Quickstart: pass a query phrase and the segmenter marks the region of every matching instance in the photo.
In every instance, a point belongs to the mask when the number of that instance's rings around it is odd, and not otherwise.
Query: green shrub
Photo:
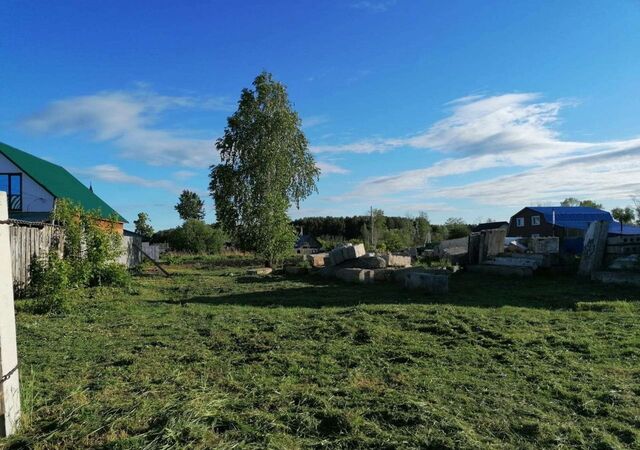
[[[181,251],[192,253],[220,253],[227,238],[223,231],[211,225],[206,224],[199,220],[192,219],[187,221],[181,226],[171,231],[167,237],[168,242],[172,250]]]
[[[34,260],[30,268],[30,281],[27,290],[29,295],[35,299],[34,312],[63,312],[65,302],[76,290],[94,286],[128,286],[130,277],[125,267],[114,262],[121,252],[122,237],[115,229],[116,218],[106,223],[97,213],[85,211],[80,207],[62,199],[56,204],[53,220],[62,226],[62,232],[58,239],[62,239],[62,258],[58,252],[58,245],[54,242],[47,258]],[[111,222],[111,226],[105,224]]]
[[[52,252],[46,259],[35,259],[31,264],[29,269],[30,273],[30,281],[28,290],[29,295],[35,298],[32,309],[35,313],[59,313],[64,312],[66,300],[71,296],[71,284],[69,276],[70,270],[70,266],[68,262],[58,257],[58,255]]]
[[[112,262],[103,265],[97,268],[93,272],[93,276],[91,280],[91,286],[103,286],[126,287],[130,286],[131,276],[125,266]]]

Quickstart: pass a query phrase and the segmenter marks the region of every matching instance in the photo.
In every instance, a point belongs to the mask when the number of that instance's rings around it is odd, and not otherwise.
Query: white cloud
[[[347,174],[351,172],[349,170],[334,164],[328,162],[324,162],[320,161],[321,162],[316,162],[316,166],[321,170],[321,175],[340,174]]]
[[[196,108],[216,110],[227,110],[223,99],[215,98],[199,99],[187,96],[165,96],[147,91],[126,92],[122,91],[105,91],[97,94],[70,98],[53,102],[43,110],[25,119],[21,125],[26,129],[36,133],[66,135],[86,133],[97,141],[110,141],[116,144],[124,157],[140,160],[152,165],[177,165],[198,167],[204,165],[208,165],[218,159],[214,147],[214,135],[207,139],[195,138],[183,130],[163,129],[156,126],[160,114],[168,110],[178,108]]]
[[[450,188],[441,189],[433,193],[437,197],[474,199],[481,204],[515,206],[524,204],[557,202],[561,199],[570,196],[581,198],[609,199],[613,200],[626,201],[640,192],[640,138],[623,143],[612,143],[614,149],[590,154],[553,160],[549,163],[521,173]]]
[[[103,164],[86,168],[74,169],[73,172],[79,175],[95,180],[105,181],[109,183],[126,184],[134,185],[149,188],[160,188],[175,192],[180,191],[173,182],[166,180],[154,180],[145,178],[135,175],[131,175],[124,172],[117,166],[109,164]]]
[[[409,137],[368,139],[341,145],[322,145],[311,148],[316,153],[366,153],[385,152],[403,147],[433,150],[444,153],[468,155],[510,153],[526,153],[528,158],[541,158],[559,153],[570,153],[579,149],[587,144],[557,140],[557,133],[550,127],[557,122],[559,109],[565,104],[561,102],[534,102],[539,98],[539,94],[525,93],[523,94],[510,94],[487,97],[476,95],[464,97],[448,103],[452,108],[450,116],[433,124],[424,132]]]
[[[622,141],[582,142],[563,140],[553,126],[559,122],[559,112],[566,102],[541,102],[539,94],[526,93],[485,97],[476,95],[461,98],[447,104],[452,107],[449,117],[432,124],[426,131],[407,138],[365,140],[345,145],[315,147],[315,153],[331,153],[342,152],[363,153],[382,152],[400,148],[415,148],[450,156],[430,166],[364,180],[351,191],[335,200],[377,197],[405,192],[420,192],[431,197],[468,198],[483,203],[517,205],[539,201],[556,201],[570,195],[575,196],[622,199],[640,191],[640,139]],[[437,179],[499,167],[507,167],[521,171],[517,174],[448,188],[434,189],[432,183]]]

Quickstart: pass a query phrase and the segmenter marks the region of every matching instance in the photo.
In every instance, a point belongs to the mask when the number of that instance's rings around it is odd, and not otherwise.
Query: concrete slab
[[[328,255],[328,253],[316,253],[318,254],[313,254],[305,255],[305,260],[308,261],[311,266],[315,268],[320,268],[325,266],[325,260]]]
[[[394,273],[395,273],[397,269],[393,268],[386,268],[382,269],[375,269],[374,272],[374,280],[377,282],[385,282],[392,281],[394,278]]]
[[[592,274],[591,279],[593,280],[611,284],[619,284],[636,286],[640,286],[640,273],[628,272],[606,271],[597,271]]]
[[[409,289],[426,291],[424,292],[435,294],[443,294],[448,293],[449,287],[449,279],[448,275],[430,273],[408,272],[405,277],[405,287]]]
[[[349,260],[359,258],[365,255],[365,248],[363,244],[355,244],[357,245],[348,246],[343,248],[343,254],[344,260]]]
[[[335,273],[336,278],[345,282],[358,283],[356,282],[364,283],[365,279],[365,270],[357,268],[341,268],[343,269],[338,269]]]
[[[386,260],[387,267],[399,267],[403,268],[407,267],[411,267],[412,261],[410,256],[396,255],[391,254],[387,254],[382,256]]]
[[[604,258],[606,249],[609,223],[601,221],[591,223],[585,234],[583,252],[582,252],[578,274],[584,276],[590,276],[594,272],[600,270],[604,262]]]
[[[386,262],[383,258],[374,256],[363,256],[356,259],[346,261],[342,264],[348,264],[352,267],[367,269],[381,269],[386,268]]]

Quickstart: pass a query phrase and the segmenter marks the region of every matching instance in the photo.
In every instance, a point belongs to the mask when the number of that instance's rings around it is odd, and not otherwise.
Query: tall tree
[[[255,78],[252,89],[243,89],[236,112],[228,118],[224,134],[216,143],[221,163],[211,167],[209,190],[215,202],[217,218],[226,232],[233,236],[237,244],[256,251],[267,259],[271,266],[292,250],[295,239],[295,233],[287,213],[291,205],[299,206],[299,202],[317,190],[316,183],[320,173],[308,148],[308,142],[301,128],[301,120],[289,101],[285,86],[274,80],[271,74],[264,72]]]
[[[198,194],[192,191],[184,190],[180,195],[178,203],[175,207],[176,211],[178,212],[181,219],[185,221],[194,219],[195,220],[203,220],[205,216],[204,203]]]
[[[151,239],[154,233],[154,229],[149,222],[149,218],[148,214],[144,212],[138,213],[138,218],[134,222],[135,228],[135,232],[141,235],[147,239]]]
[[[586,207],[590,207],[598,209],[602,209],[603,205],[594,201],[589,199],[583,200],[578,199],[573,197],[569,197],[561,202],[561,206],[566,206],[573,207],[577,206]]]
[[[566,207],[573,207],[580,206],[580,202],[581,201],[576,198],[572,197],[568,197],[563,200],[560,204],[561,206]]]
[[[620,222],[620,228],[621,234],[623,229],[623,225],[629,223],[633,222],[635,215],[633,208],[629,207],[624,208],[615,208],[611,211],[612,217]]]
[[[465,237],[470,234],[470,227],[466,224],[462,218],[450,217],[445,221],[445,226],[448,232],[448,238],[453,239]]]
[[[413,241],[415,246],[423,246],[429,240],[431,232],[431,226],[429,222],[428,214],[422,210],[415,219],[414,222],[415,232]]]

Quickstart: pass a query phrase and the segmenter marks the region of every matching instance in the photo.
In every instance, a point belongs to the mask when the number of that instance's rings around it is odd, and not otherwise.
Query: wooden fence
[[[10,220],[9,229],[10,233],[11,259],[14,287],[17,292],[24,288],[29,280],[29,269],[33,260],[45,256],[52,248],[62,254],[63,248],[63,235],[61,227],[45,223],[38,223]],[[115,261],[129,268],[137,267],[142,262],[142,254],[140,250],[142,243],[141,238],[124,236],[122,243],[122,253]]]
[[[58,252],[62,252],[62,235],[59,227],[50,224],[25,222],[19,221],[11,221],[10,233],[11,260],[14,285],[16,289],[23,289],[28,281],[30,264],[33,260],[46,255],[53,246]]]

